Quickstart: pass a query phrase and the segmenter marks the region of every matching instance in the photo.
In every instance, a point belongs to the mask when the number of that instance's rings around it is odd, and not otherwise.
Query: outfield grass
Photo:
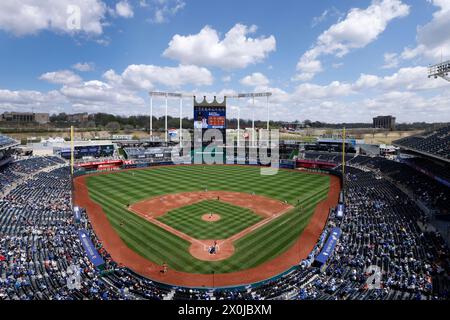
[[[158,218],[158,220],[194,238],[202,240],[213,239],[225,239],[264,219],[251,211],[251,210],[215,200],[207,200],[173,210]],[[201,219],[202,215],[210,213],[220,214],[221,219],[212,223]]]
[[[308,223],[317,203],[326,198],[330,180],[328,176],[281,170],[274,176],[261,176],[259,167],[229,166],[168,166],[141,170],[127,171],[88,177],[87,182],[91,198],[102,206],[112,226],[129,247],[144,257],[156,263],[167,262],[170,268],[191,273],[222,273],[233,272],[254,267],[277,256],[289,248],[296,240]],[[235,242],[235,254],[228,259],[214,262],[200,261],[190,255],[188,242],[132,213],[127,210],[127,205],[147,198],[170,193],[174,193],[206,190],[211,191],[220,190],[252,193],[281,200],[296,206],[294,209]],[[188,231],[190,218],[186,217],[184,223],[177,209],[170,214],[178,215],[179,230],[188,234],[196,231],[196,237],[206,239],[225,238],[228,231],[224,228],[224,236],[207,232],[200,227],[202,219],[192,220],[192,229]],[[232,208],[227,205],[222,214],[235,214],[240,217],[242,208]],[[173,218],[168,215],[160,218],[165,224],[173,223]],[[236,223],[236,228],[245,226]],[[127,221],[124,225],[120,225],[121,221]],[[297,206],[300,201],[302,210]],[[256,223],[248,221],[249,225]],[[209,201],[205,204],[212,205]],[[226,225],[230,225],[231,219]],[[184,232],[181,228],[186,228]]]

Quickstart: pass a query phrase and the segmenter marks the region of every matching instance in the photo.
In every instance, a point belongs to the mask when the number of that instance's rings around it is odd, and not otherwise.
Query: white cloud
[[[24,105],[31,104],[35,104],[46,101],[50,97],[54,98],[59,95],[57,91],[50,91],[47,95],[42,93],[38,91],[26,90],[13,91],[5,89],[0,89],[0,104],[7,104],[7,103]]]
[[[220,79],[224,82],[227,83],[231,81],[232,77],[229,75],[225,76],[224,76]]]
[[[246,86],[254,87],[263,86],[267,86],[269,83],[269,81],[267,77],[261,73],[257,72],[240,79],[240,83]]]
[[[184,64],[191,64],[205,66],[216,66],[225,69],[231,69],[244,68],[248,66],[262,61],[267,57],[270,52],[275,51],[276,43],[274,36],[255,38],[251,38],[246,35],[256,32],[256,26],[248,26],[240,24],[236,24],[233,28],[228,31],[223,39],[220,39],[218,32],[207,25],[197,34],[185,36],[179,35],[175,35],[170,42],[168,47],[163,54],[166,57],[177,60]]]
[[[311,25],[313,27],[317,26],[317,25],[326,20],[327,16],[328,16],[329,12],[328,10],[324,10],[321,15],[314,17],[313,18]]]
[[[80,62],[73,65],[72,68],[81,72],[86,72],[93,71],[95,67],[94,68],[94,63],[90,62],[86,62],[82,63]]]
[[[428,23],[422,26],[418,26],[416,39],[417,43],[416,47],[410,48],[408,47],[404,49],[401,55],[402,59],[410,59],[422,56],[430,60],[431,63],[439,63],[442,53],[445,59],[450,59],[450,0],[427,0],[439,9],[433,14],[432,20]]]
[[[409,67],[401,68],[396,72],[390,75],[384,77],[380,77],[375,75],[370,75],[362,74],[355,84],[356,89],[361,89],[376,88],[384,90],[416,91],[430,90],[435,89],[448,87],[448,83],[439,79],[427,79],[427,67],[421,66],[417,66],[415,67]]]
[[[384,65],[381,67],[384,69],[388,69],[397,68],[399,63],[399,59],[397,54],[395,53],[385,53],[384,56]]]
[[[102,26],[106,11],[106,5],[100,0],[60,0],[56,1],[50,0],[0,0],[0,29],[18,36],[34,34],[44,30],[49,30],[68,34],[83,33],[94,35],[98,35],[102,34],[103,30]],[[80,24],[71,24],[71,17],[76,17],[75,11],[69,10],[74,6],[80,9]]]
[[[324,55],[334,55],[337,57],[342,57],[349,53],[351,50],[365,47],[370,43],[376,40],[380,34],[384,32],[389,22],[396,18],[403,17],[409,14],[409,6],[404,4],[399,0],[373,0],[370,6],[365,9],[352,8],[344,19],[333,25],[319,36],[313,47],[306,52],[300,59],[297,65],[297,69],[299,72],[297,79],[310,79],[317,73],[323,71],[319,58]]]
[[[377,76],[373,75],[361,74],[358,80],[356,81],[355,86],[358,89],[363,89],[372,88],[376,86],[380,83],[381,79]]]
[[[211,73],[205,68],[189,65],[190,66],[180,65],[176,67],[163,67],[151,65],[130,65],[119,75],[113,70],[108,70],[103,75],[103,80],[84,80],[70,70],[64,70],[44,73],[39,79],[62,85],[58,92],[53,90],[52,94],[35,91],[16,91],[0,90],[0,107],[12,110],[20,110],[21,106],[28,106],[32,107],[45,106],[50,110],[72,112],[86,111],[91,112],[108,112],[120,114],[135,114],[140,112],[145,105],[146,90],[152,89],[156,86],[163,86],[177,89],[185,85],[201,86],[209,85],[214,81]]]
[[[255,91],[269,91],[273,94],[270,98],[270,115],[272,120],[303,120],[308,119],[329,122],[370,122],[372,116],[388,113],[396,115],[399,122],[428,121],[450,121],[448,107],[450,92],[439,89],[448,87],[448,83],[439,79],[428,79],[425,65],[399,69],[385,76],[370,74],[362,74],[352,82],[333,81],[327,84],[303,83],[288,91],[275,87],[270,87],[266,77],[253,74],[243,78],[253,85]],[[194,87],[190,91],[199,96],[207,95],[210,101],[215,94],[220,98],[224,95],[236,95],[236,91],[227,89],[217,92],[201,89],[210,74],[207,69],[193,66],[164,67],[149,65],[130,65],[120,74],[111,69],[104,73],[101,80],[83,80],[78,76],[69,81],[72,75],[68,73],[63,76],[67,70],[46,73],[42,77],[46,80],[61,84],[60,89],[46,92],[19,90],[20,91],[0,90],[0,109],[11,110],[38,110],[54,112],[106,112],[129,115],[147,112],[148,102],[147,90],[162,87],[171,87],[181,90],[187,85]],[[251,119],[254,110],[256,119],[265,120],[267,116],[266,99],[256,99],[256,109],[251,109],[252,102],[245,99],[229,99],[230,108],[239,105],[241,109],[241,118]],[[169,110],[170,114],[177,114],[178,108],[171,104]],[[186,101],[185,113],[189,110],[190,102]]]
[[[45,73],[40,76],[39,79],[42,80],[52,83],[57,84],[70,84],[79,83],[82,81],[81,77],[69,70],[59,70],[61,71],[49,72]]]
[[[138,108],[144,105],[144,100],[132,91],[121,89],[104,82],[96,80],[93,80],[74,85],[65,85],[61,88],[60,92],[70,101],[72,105],[82,106],[88,109],[90,106],[103,107],[104,112],[110,110],[109,108],[113,107],[129,108],[131,107]],[[125,112],[130,109],[124,109],[121,111]]]
[[[334,81],[327,85],[323,86],[309,83],[299,84],[301,85],[297,86],[293,94],[295,96],[301,99],[315,99],[332,98],[344,96],[347,96],[353,93],[353,88],[351,84],[346,83],[342,83],[338,81]]]
[[[198,86],[211,85],[213,82],[213,77],[208,69],[190,65],[180,65],[176,67],[163,67],[151,65],[129,65],[121,75],[117,75],[113,70],[109,70],[104,74],[104,78],[110,83],[119,84],[132,88],[135,90],[148,90],[153,88],[157,85],[162,85],[171,88],[178,88],[184,85],[193,85]]]
[[[159,24],[168,22],[170,17],[175,15],[185,7],[186,3],[181,0],[154,0],[154,11],[152,19],[150,21],[153,23]],[[140,7],[146,7],[149,5],[141,0]]]
[[[338,16],[340,20],[343,13],[333,6],[329,9],[324,10],[321,15],[314,17],[313,18],[311,25],[313,28],[320,24],[326,20],[330,17]]]
[[[0,109],[7,111],[31,111],[32,109],[36,112],[60,112],[67,111],[67,102],[65,97],[58,91],[53,90],[46,93],[38,92],[40,91],[24,90],[13,91],[6,89],[0,89]]]
[[[121,1],[116,4],[116,14],[121,17],[128,18],[132,18],[134,15],[133,9],[131,5],[125,0]]]

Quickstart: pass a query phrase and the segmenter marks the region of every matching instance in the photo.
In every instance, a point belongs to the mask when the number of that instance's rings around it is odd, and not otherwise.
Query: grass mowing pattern
[[[215,200],[207,200],[187,206],[175,209],[158,218],[158,220],[194,238],[202,240],[211,239],[225,239],[264,219],[251,211],[251,210]],[[222,218],[215,222],[209,222],[201,219],[202,215],[211,213],[219,214]]]
[[[224,273],[233,272],[254,267],[277,256],[289,248],[296,240],[306,226],[318,202],[326,198],[329,186],[330,177],[283,170],[272,176],[261,176],[259,167],[227,166],[169,166],[149,169],[117,172],[109,174],[88,177],[87,182],[91,198],[102,206],[111,224],[128,246],[142,256],[156,263],[167,262],[170,268],[191,273]],[[296,205],[300,202],[303,207],[303,211],[298,207],[235,242],[236,250],[233,256],[225,260],[212,262],[197,260],[188,253],[189,243],[139,217],[126,209],[127,205],[132,203],[163,194],[205,190],[206,188],[210,191],[219,190],[252,193],[281,200]],[[120,227],[121,220],[126,223]]]

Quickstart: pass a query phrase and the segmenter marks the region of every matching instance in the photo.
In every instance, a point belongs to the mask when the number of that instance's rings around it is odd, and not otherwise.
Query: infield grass
[[[307,225],[318,202],[326,198],[329,187],[330,176],[283,170],[279,170],[278,174],[271,176],[261,176],[259,167],[243,166],[167,166],[139,170],[125,171],[87,177],[87,181],[90,197],[102,206],[112,226],[127,245],[140,255],[158,264],[166,262],[170,268],[191,273],[227,273],[255,267],[277,256],[291,247]],[[211,191],[219,190],[251,193],[288,202],[296,207],[290,211],[235,242],[235,254],[229,258],[221,261],[200,261],[190,255],[188,242],[132,213],[126,209],[129,204],[164,194],[206,190]],[[246,212],[246,209],[215,201],[204,201],[196,205],[214,206],[226,221],[222,227],[213,230],[205,228],[198,214],[189,214],[190,206],[179,208],[158,219],[168,224],[178,224],[177,229],[200,239],[222,239],[259,221],[257,217],[250,219],[254,213]],[[122,221],[126,222],[121,226]]]
[[[236,206],[215,200],[206,200],[187,206],[175,209],[158,218],[162,222],[192,237],[200,240],[215,239],[225,239],[233,235],[262,220],[263,218],[248,209]],[[220,220],[214,222],[210,222],[202,220],[202,216],[209,213],[220,214]]]

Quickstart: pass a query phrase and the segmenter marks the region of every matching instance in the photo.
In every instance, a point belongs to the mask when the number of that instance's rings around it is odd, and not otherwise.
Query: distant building
[[[80,123],[87,122],[89,118],[89,117],[88,113],[76,113],[78,114],[73,114],[67,115],[67,121],[70,122]]]
[[[34,122],[36,122],[40,124],[44,124],[49,123],[49,114],[47,113],[34,113]]]
[[[22,112],[5,112],[0,116],[0,120],[3,121],[7,122],[24,123],[34,123],[45,124],[49,122],[49,114],[47,113],[42,113]]]
[[[373,119],[373,128],[379,128],[391,130],[391,131],[395,130],[395,120],[396,118],[390,115],[388,116],[378,116],[374,118]]]

